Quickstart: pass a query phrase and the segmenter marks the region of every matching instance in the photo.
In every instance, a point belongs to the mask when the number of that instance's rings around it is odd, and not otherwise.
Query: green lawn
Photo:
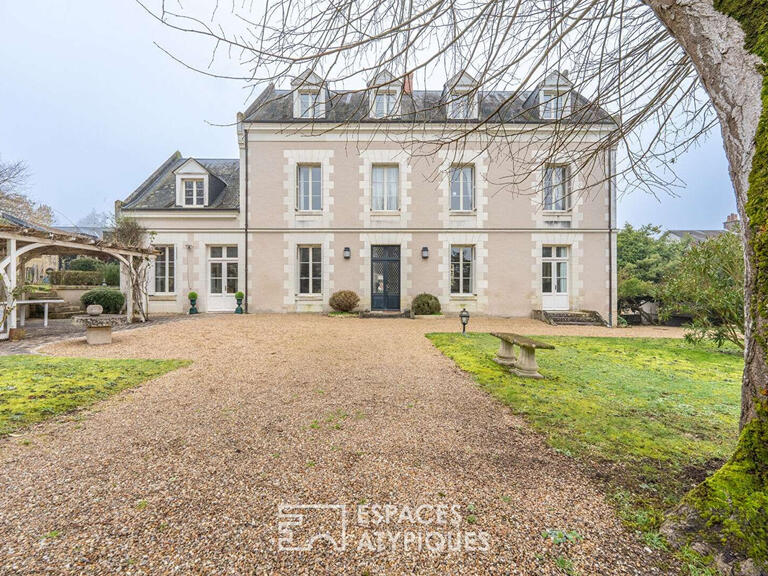
[[[134,386],[188,364],[185,360],[129,360],[62,358],[22,355],[0,357],[0,437],[25,426],[74,409],[86,406],[124,389]]]
[[[641,530],[652,540],[663,511],[674,505],[693,485],[718,468],[732,453],[737,441],[743,359],[740,354],[720,351],[708,345],[692,345],[681,340],[661,339],[552,337],[537,338],[554,344],[557,349],[536,353],[544,380],[520,379],[492,361],[498,346],[499,340],[487,334],[437,334],[428,335],[436,347],[455,361],[460,368],[471,373],[479,384],[528,420],[558,450],[587,462],[589,469],[608,481],[622,517],[630,525]]]

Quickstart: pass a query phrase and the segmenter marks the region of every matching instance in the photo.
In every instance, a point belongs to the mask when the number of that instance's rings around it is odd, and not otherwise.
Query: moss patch
[[[86,406],[122,390],[142,383],[190,363],[178,360],[104,360],[20,355],[0,357],[0,436],[6,435],[21,428],[53,416]]]

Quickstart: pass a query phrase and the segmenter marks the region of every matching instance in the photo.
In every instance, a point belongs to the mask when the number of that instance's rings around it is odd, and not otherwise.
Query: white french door
[[[565,246],[542,246],[542,309],[547,310],[570,310],[568,287],[569,248]]]
[[[239,289],[238,281],[239,275],[238,246],[209,246],[208,255],[209,294],[208,303],[208,311],[233,311],[236,306],[235,294]]]

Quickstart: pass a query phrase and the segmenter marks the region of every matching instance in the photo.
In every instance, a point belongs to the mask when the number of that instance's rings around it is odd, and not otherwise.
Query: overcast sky
[[[210,158],[237,157],[236,128],[210,125],[234,123],[236,111],[244,109],[251,94],[238,82],[205,77],[178,65],[152,43],[157,42],[200,62],[207,48],[187,37],[176,37],[152,19],[133,0],[0,0],[0,158],[4,161],[25,160],[33,173],[27,192],[36,200],[53,206],[60,224],[75,222],[93,209],[112,212],[114,201],[130,194],[152,171],[177,149],[185,155]],[[718,133],[678,160],[677,172],[686,184],[676,197],[666,195],[658,199],[637,192],[620,198],[619,223],[656,223],[666,228],[719,228],[726,215],[736,209],[721,140]]]

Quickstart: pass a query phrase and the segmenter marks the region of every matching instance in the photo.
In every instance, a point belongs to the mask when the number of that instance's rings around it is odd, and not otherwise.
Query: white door
[[[239,270],[238,259],[238,246],[209,246],[209,255],[208,268],[209,282],[208,311],[234,311],[236,307],[235,293],[239,290],[238,283]]]
[[[569,310],[570,306],[568,290],[568,258],[569,248],[565,246],[542,246],[542,306],[544,310]]]

